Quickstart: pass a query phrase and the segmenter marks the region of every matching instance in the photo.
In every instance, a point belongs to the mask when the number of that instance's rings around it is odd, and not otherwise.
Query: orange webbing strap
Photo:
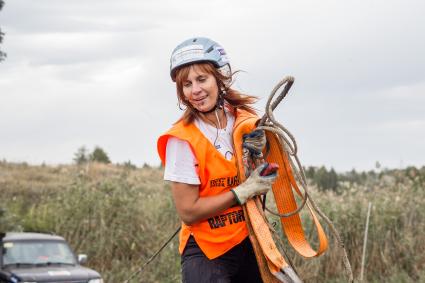
[[[291,266],[286,262],[276,245],[273,238],[266,218],[262,209],[262,205],[260,200],[258,197],[249,200],[244,206],[244,212],[246,215],[246,222],[248,227],[250,240],[253,246],[263,283],[300,283],[302,282]]]
[[[283,149],[279,139],[274,133],[266,131],[266,136],[270,146],[270,150],[266,159],[269,162],[279,163],[278,176],[273,186],[273,192],[277,208],[280,214],[287,214],[292,212],[297,209],[297,205],[293,191],[293,188],[301,198],[303,195],[299,189],[290,166],[287,154]],[[317,251],[314,250],[306,239],[299,214],[298,213],[288,217],[281,217],[281,222],[285,233],[289,242],[298,253],[305,257],[314,257],[323,253],[328,248],[328,241],[324,231],[317,217],[307,201],[307,206],[313,219],[317,231],[319,242],[319,246]]]
[[[271,272],[269,268],[268,261],[265,257],[261,247],[253,229],[253,228],[249,219],[249,214],[245,204],[243,207],[244,213],[246,217],[246,223],[248,228],[250,241],[253,247],[256,258],[257,263],[261,276],[263,282],[266,283],[281,283],[281,281],[276,278]]]
[[[267,260],[267,264],[271,273],[275,274],[288,265],[281,254],[276,245],[271,234],[269,227],[266,220],[264,218],[263,213],[256,203],[254,199],[247,200],[246,206],[250,223],[253,229],[254,233],[264,255]]]
[[[256,205],[254,200],[250,199],[243,207],[249,232],[249,236],[255,252],[258,265],[261,273],[262,279],[264,283],[285,282],[278,280],[276,276],[279,271],[288,266],[287,264],[278,250],[273,240],[265,218]],[[243,151],[241,142],[234,142],[240,180],[241,182],[245,181],[246,177],[243,166],[242,153]],[[243,141],[242,137],[244,133],[248,133],[252,131],[252,128],[249,123],[241,123],[239,126],[239,131],[234,131],[234,141]]]

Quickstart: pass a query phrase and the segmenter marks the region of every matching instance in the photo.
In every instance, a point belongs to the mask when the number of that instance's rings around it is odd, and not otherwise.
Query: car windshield
[[[3,265],[23,265],[32,264],[36,265],[65,264],[75,264],[75,259],[74,255],[67,244],[65,242],[57,241],[16,241],[12,242],[4,242],[2,250]]]

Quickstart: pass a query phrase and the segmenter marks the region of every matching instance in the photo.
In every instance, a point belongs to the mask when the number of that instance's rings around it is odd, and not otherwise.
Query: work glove
[[[262,176],[261,173],[268,167],[268,163],[264,163],[256,168],[246,180],[246,181],[231,190],[233,193],[237,202],[241,205],[245,203],[250,198],[254,196],[262,194],[266,194],[271,188],[278,174],[275,172],[265,176]]]

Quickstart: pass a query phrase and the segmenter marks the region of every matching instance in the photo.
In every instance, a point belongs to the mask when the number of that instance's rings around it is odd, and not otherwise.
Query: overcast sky
[[[279,80],[288,74],[294,76],[296,81],[289,95],[278,108],[275,115],[296,137],[299,147],[299,157],[304,165],[326,165],[339,171],[373,169],[376,161],[389,168],[405,167],[409,165],[421,166],[425,164],[425,1],[374,0],[368,1],[275,1],[219,0],[213,1],[191,0],[123,0],[119,1],[91,0],[7,0],[0,14],[0,27],[6,34],[1,49],[7,53],[7,59],[0,63],[0,159],[52,164],[71,163],[76,150],[84,145],[90,150],[97,145],[105,149],[113,163],[129,161],[138,165],[159,165],[156,149],[156,140],[181,114],[176,102],[175,88],[169,77],[169,56],[174,47],[182,41],[192,36],[207,36],[220,43],[229,55],[233,69],[244,70],[238,76],[235,86],[243,92],[261,97],[257,107],[262,111],[270,91]]]

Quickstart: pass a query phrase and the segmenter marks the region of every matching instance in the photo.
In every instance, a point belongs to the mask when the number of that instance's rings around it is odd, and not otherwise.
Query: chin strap
[[[224,97],[226,96],[226,92],[225,89],[220,89],[219,93],[218,91],[218,96],[216,104],[212,109],[205,111],[199,111],[204,114],[208,114],[213,112],[218,109],[220,110],[223,109],[224,105]]]
[[[213,108],[207,111],[198,111],[201,112],[203,114],[208,114],[213,112],[217,110],[218,108],[218,107],[216,104]]]

